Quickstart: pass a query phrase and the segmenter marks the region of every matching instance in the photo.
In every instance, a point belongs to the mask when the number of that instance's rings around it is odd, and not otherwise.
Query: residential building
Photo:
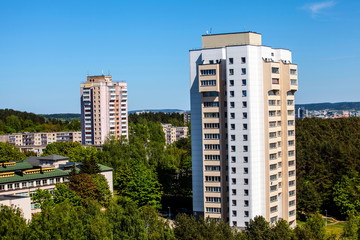
[[[165,135],[166,144],[171,144],[181,139],[182,138],[187,138],[188,134],[188,127],[174,126],[173,126],[170,124],[162,124],[163,131]]]
[[[81,84],[81,109],[82,131],[82,143],[85,145],[102,145],[108,137],[113,137],[118,138],[123,137],[128,138],[128,106],[127,83],[123,82],[113,82],[111,75],[100,75],[98,76],[87,76],[87,82]]]
[[[295,123],[294,94],[297,90],[297,66],[292,63],[292,55],[289,50],[274,48],[262,45],[261,35],[253,32],[206,35],[202,36],[202,49],[190,51],[191,112],[193,188],[193,210],[195,214],[214,219],[222,219],[231,225],[244,228],[254,216],[260,215],[272,223],[281,218],[287,220],[292,227],[296,225],[295,140]]]
[[[58,155],[48,155],[50,156],[38,157],[30,157],[22,162],[14,162],[16,161],[0,163],[0,197],[4,195],[10,195],[30,197],[34,194],[37,189],[47,190],[52,191],[57,183],[68,182],[69,173],[74,167],[78,167],[81,163],[72,162],[66,157]],[[102,176],[103,174],[108,182],[110,191],[113,191],[113,172],[112,168],[99,164]],[[38,211],[35,206],[35,204],[31,204],[31,212],[34,213]]]
[[[184,123],[187,124],[191,122],[191,113],[189,112],[184,112],[183,115],[184,119]]]
[[[10,207],[14,207],[18,208],[22,211],[22,215],[27,221],[31,220],[31,200],[29,196],[8,195],[7,195],[0,195],[0,205],[4,205]]]
[[[62,132],[39,132],[33,133],[35,132],[16,133],[10,134],[0,135],[0,142],[7,142],[19,148],[22,152],[29,151],[34,151],[39,157],[48,144],[56,142],[68,141],[77,142],[81,143],[81,131],[64,131]]]

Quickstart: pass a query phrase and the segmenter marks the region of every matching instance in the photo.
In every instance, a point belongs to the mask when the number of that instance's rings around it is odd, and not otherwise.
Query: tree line
[[[45,119],[44,117],[31,113],[17,111],[10,109],[0,109],[0,134],[16,133],[21,132],[41,132],[64,131],[81,131],[81,124],[79,120],[64,121],[57,119]]]

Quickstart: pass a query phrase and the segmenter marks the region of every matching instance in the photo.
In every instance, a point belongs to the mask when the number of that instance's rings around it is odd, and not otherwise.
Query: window
[[[220,171],[220,166],[205,166],[205,171]]]
[[[248,157],[246,156],[247,157],[243,157],[243,161],[244,163],[248,163]]]
[[[268,101],[269,105],[270,106],[275,106],[276,104],[276,100],[270,100]]]
[[[45,180],[42,180],[42,184],[47,184],[47,179],[43,179]]]
[[[235,113],[230,113],[230,117],[231,119],[235,119]]]
[[[236,157],[234,156],[231,157],[231,162],[234,163],[236,162]]]
[[[269,111],[269,117],[273,117],[276,116],[276,111]]]
[[[270,208],[270,212],[272,213],[277,212],[277,206],[274,206]]]
[[[220,139],[220,134],[204,134],[204,139],[208,139],[206,140],[213,139]]]
[[[242,79],[242,86],[246,86],[246,79]]]
[[[60,178],[56,178],[56,183],[59,183],[60,182]]]
[[[49,179],[49,183],[52,184],[54,183],[54,179]]]
[[[279,84],[279,78],[272,78],[272,84]]]
[[[276,223],[277,219],[276,215],[274,218],[273,216],[270,220],[271,225],[272,224]]]
[[[243,152],[248,152],[248,146],[243,146]]]
[[[248,174],[248,168],[244,168],[244,174]]]
[[[277,195],[273,196],[270,197],[270,202],[276,202],[277,200]]]
[[[243,141],[248,141],[248,135],[243,135]]]
[[[293,160],[292,160],[288,162],[288,166],[290,167],[295,165],[295,161]]]
[[[276,124],[276,121],[271,121],[270,120],[269,125],[270,128],[278,126]]]
[[[235,94],[234,91],[230,91],[230,93],[229,91],[230,97],[234,97]]]
[[[13,184],[8,184],[7,187],[7,189],[13,189]]]
[[[277,135],[276,132],[270,132],[269,134],[269,138],[276,138]]]
[[[19,183],[15,183],[14,185],[15,189],[16,189],[20,188],[20,184]]]
[[[296,86],[297,84],[297,80],[295,79],[291,79],[290,81],[292,82],[290,82],[291,84],[292,85]]]
[[[207,207],[206,210],[207,213],[221,213],[221,208],[219,208]]]
[[[229,69],[229,75],[234,75],[234,69]]]
[[[295,215],[295,210],[293,210],[289,212],[289,216],[291,216]]]
[[[218,129],[220,125],[219,123],[205,123],[204,126],[204,128],[209,129]]]
[[[28,184],[29,188],[30,187],[34,185],[34,182],[33,181],[29,181]]]
[[[272,68],[272,73],[274,74],[278,74],[279,72],[279,68],[273,67]]]
[[[232,184],[235,185],[236,183],[236,178],[232,178]]]
[[[289,200],[289,207],[296,205],[295,204],[295,200],[291,200],[290,202]]]
[[[249,212],[248,211],[244,211],[244,217],[249,217]]]
[[[241,63],[244,64],[246,63],[246,58],[245,57],[241,57]]]
[[[289,185],[290,187],[295,186],[295,180],[291,180],[293,181],[289,181]]]
[[[205,102],[203,103],[204,107],[219,107],[219,102]]]
[[[289,171],[289,177],[291,177],[295,175],[295,170],[291,170],[293,171]]]
[[[292,197],[290,196],[295,196],[295,190],[291,190],[290,192],[289,190],[289,196]]]
[[[215,161],[219,161],[220,159],[220,155],[205,155],[205,160]]]
[[[206,197],[206,202],[213,203],[221,203],[221,198],[217,197]]]
[[[234,80],[229,80],[229,86],[234,86]]]
[[[245,178],[244,181],[244,185],[248,185],[249,182],[248,179]]]
[[[234,217],[237,216],[237,211],[233,210],[232,213],[233,218]]]
[[[39,180],[36,181],[36,186],[37,186],[41,185],[41,181]]]
[[[22,188],[26,187],[27,186],[27,182],[23,182],[22,184]]]
[[[201,81],[201,86],[216,86],[216,80],[201,80],[200,83]]]
[[[293,150],[289,151],[288,152],[288,156],[290,156],[290,157],[295,155],[295,151]]]
[[[221,192],[221,188],[219,187],[206,187],[205,191],[206,189],[206,192]]]
[[[248,200],[244,200],[244,207],[248,207],[249,205],[249,201]]]
[[[220,144],[205,144],[204,146],[204,150],[220,150]]]
[[[243,119],[247,119],[247,113],[245,112],[243,112]]]
[[[231,173],[234,174],[236,174],[236,168],[234,167],[231,168]]]
[[[220,176],[205,176],[205,181],[208,182],[220,182]]]
[[[218,92],[203,92],[203,97],[217,97],[219,95]]]
[[[231,135],[230,137],[231,141],[235,141],[236,140],[236,136],[235,135]]]
[[[216,75],[216,69],[203,69],[205,70],[200,70],[201,75],[203,76],[212,75]]]
[[[294,136],[294,130],[289,130],[288,132],[288,136]]]
[[[5,190],[5,185],[0,185],[0,191]]]
[[[235,106],[235,102],[230,102],[230,108],[234,108]]]
[[[287,104],[288,106],[292,106],[294,102],[293,100],[287,100]]]
[[[276,170],[277,168],[277,164],[271,164],[270,166],[270,170]]]
[[[277,178],[277,174],[273,174],[275,175],[270,175],[270,181],[275,181]]]
[[[294,126],[294,121],[292,120],[288,120],[288,126]]]
[[[232,189],[232,195],[235,196],[236,194],[236,189]]]
[[[288,114],[289,116],[293,116],[294,114],[294,110],[288,110]]]
[[[297,70],[295,69],[290,69],[290,74],[292,75],[296,75],[297,74]]]
[[[231,130],[235,130],[235,124],[230,124]]]
[[[277,190],[277,185],[274,185],[270,186],[270,192],[272,192]]]
[[[243,130],[247,130],[247,124],[243,124]]]
[[[211,112],[209,113],[204,113],[204,118],[219,118],[219,115],[221,115],[217,112]]]
[[[242,68],[241,70],[241,74],[244,75],[246,74],[246,68]]]
[[[247,108],[247,102],[245,101],[242,102],[242,107],[245,108]]]
[[[233,58],[229,58],[229,64],[233,64]]]
[[[244,90],[242,92],[242,97],[246,97],[247,96],[247,92],[248,91]]]
[[[244,196],[248,196],[249,194],[249,190],[245,189],[244,192]]]

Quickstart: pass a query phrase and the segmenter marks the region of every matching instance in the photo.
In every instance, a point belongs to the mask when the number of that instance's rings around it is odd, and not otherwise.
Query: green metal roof
[[[113,170],[112,168],[101,164],[98,164],[100,168],[100,171],[104,171]]]
[[[0,167],[0,172],[5,172],[18,170],[31,169],[34,167],[28,162],[16,162],[15,166]]]
[[[36,173],[23,175],[23,176],[16,174],[14,176],[10,177],[6,177],[0,178],[0,184],[5,183],[9,183],[25,181],[42,179],[47,178],[55,177],[68,176],[68,171],[64,171],[59,169],[55,169],[55,171],[42,173]]]

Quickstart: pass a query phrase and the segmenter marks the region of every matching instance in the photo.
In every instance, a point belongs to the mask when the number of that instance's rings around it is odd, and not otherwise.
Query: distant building
[[[186,124],[190,123],[191,119],[191,113],[189,112],[184,112],[183,115],[184,119],[184,123]]]
[[[56,142],[61,142],[68,141],[77,142],[81,143],[81,131],[65,131],[63,132],[46,132],[28,133],[30,132],[22,133],[16,133],[10,134],[0,135],[0,142],[7,142],[19,148],[22,152],[29,151],[34,151],[39,157],[48,144]]]
[[[10,162],[0,163],[0,199],[9,199],[6,197],[1,197],[5,195],[10,195],[30,197],[34,194],[37,189],[40,189],[52,191],[57,183],[68,182],[69,173],[71,169],[80,165],[82,163],[69,162],[69,158],[59,155],[49,155],[51,156],[39,157],[30,157],[22,162]],[[99,164],[102,176],[103,174],[108,182],[110,190],[113,191],[113,175],[112,168]],[[35,207],[35,204],[31,204],[31,212],[34,213],[38,211]]]
[[[111,76],[107,75],[101,75],[97,76],[87,76],[87,82],[81,84],[81,111],[82,133],[82,143],[85,145],[102,145],[108,137],[113,137],[118,138],[123,137],[128,138],[128,102],[127,83],[123,82],[113,82]]]
[[[307,110],[304,108],[298,108],[296,112],[296,119],[302,119],[306,117],[307,117]]]
[[[162,124],[163,131],[165,135],[166,144],[171,144],[178,140],[182,138],[187,138],[188,134],[188,127],[179,127],[173,126],[170,124]]]

